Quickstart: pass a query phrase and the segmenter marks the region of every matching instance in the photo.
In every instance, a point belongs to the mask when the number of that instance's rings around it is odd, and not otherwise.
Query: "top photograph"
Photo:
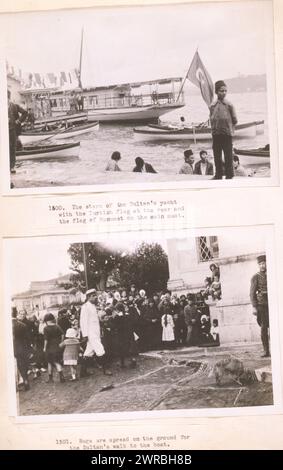
[[[176,4],[172,5],[99,8],[4,14],[0,15],[1,41],[1,128],[0,141],[3,193],[8,195],[55,192],[191,188],[238,187],[278,185],[278,163],[273,16],[272,0]]]

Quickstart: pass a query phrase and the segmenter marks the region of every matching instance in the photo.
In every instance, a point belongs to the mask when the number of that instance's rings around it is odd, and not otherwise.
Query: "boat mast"
[[[82,27],[81,36],[81,40],[80,53],[79,70],[79,75],[78,79],[79,83],[79,86],[82,90],[82,82],[81,78],[82,66],[82,59],[83,43],[83,37],[84,31]]]
[[[179,91],[176,102],[178,102],[183,90],[187,77],[188,71],[183,80],[180,88]]]

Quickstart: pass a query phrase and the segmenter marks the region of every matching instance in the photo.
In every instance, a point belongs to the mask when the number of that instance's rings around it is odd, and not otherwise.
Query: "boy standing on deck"
[[[214,159],[216,172],[213,179],[222,179],[223,173],[222,156],[222,152],[224,153],[225,169],[225,173],[226,179],[232,179],[234,175],[233,162],[233,156],[232,137],[234,133],[234,126],[238,123],[234,106],[228,101],[226,99],[227,87],[224,81],[217,81],[215,84],[215,90],[218,99],[210,108],[210,117],[212,133]]]

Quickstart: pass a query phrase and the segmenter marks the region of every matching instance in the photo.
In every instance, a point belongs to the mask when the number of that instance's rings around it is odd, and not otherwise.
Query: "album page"
[[[283,10],[280,0],[170,1],[67,1],[51,2],[18,0],[11,7],[5,0],[0,7],[0,71],[1,253],[0,380],[1,449],[53,449],[105,451],[111,450],[282,449],[283,414],[282,403],[282,311],[283,221],[280,150],[282,146]]]

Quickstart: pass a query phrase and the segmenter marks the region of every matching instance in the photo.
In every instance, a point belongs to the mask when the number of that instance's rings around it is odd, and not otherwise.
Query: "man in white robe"
[[[111,372],[106,369],[105,358],[105,350],[101,341],[101,335],[99,319],[96,307],[95,305],[97,301],[97,295],[95,289],[91,289],[86,292],[86,300],[85,304],[81,307],[80,322],[80,327],[83,340],[87,342],[86,348],[84,352],[84,364],[82,368],[82,375],[87,375],[86,367],[87,363],[87,359],[96,355],[103,368],[103,372],[107,375],[111,375]]]

